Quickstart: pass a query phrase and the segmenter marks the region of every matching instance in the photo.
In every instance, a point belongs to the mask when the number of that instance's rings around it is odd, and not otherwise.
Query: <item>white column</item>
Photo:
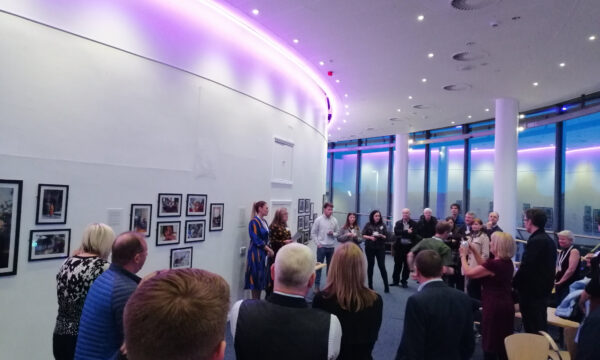
[[[499,225],[504,231],[516,236],[517,202],[517,179],[518,117],[519,105],[517,100],[512,98],[500,98],[495,100],[495,149],[494,172],[494,184],[493,191],[494,211],[498,212],[500,216]]]
[[[394,223],[402,218],[401,210],[406,207],[407,201],[407,189],[408,167],[408,141],[409,139],[408,134],[396,134],[395,139],[395,151],[393,172],[393,217]]]

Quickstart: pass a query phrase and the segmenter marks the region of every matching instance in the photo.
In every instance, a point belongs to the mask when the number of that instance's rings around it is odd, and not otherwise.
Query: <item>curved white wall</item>
[[[221,274],[230,283],[234,299],[242,296],[244,256],[239,256],[239,247],[248,245],[247,226],[250,204],[257,200],[291,200],[290,226],[295,229],[297,198],[311,198],[319,210],[325,187],[326,138],[325,131],[327,110],[315,84],[303,79],[296,81],[283,66],[263,61],[265,56],[253,45],[246,48],[237,43],[222,44],[215,38],[208,44],[197,45],[211,36],[203,26],[184,18],[181,24],[174,23],[176,11],[160,13],[159,2],[133,6],[134,1],[121,6],[109,1],[63,8],[40,1],[8,1],[0,17],[0,179],[19,179],[24,181],[17,276],[0,277],[0,357],[8,359],[39,359],[51,357],[51,339],[56,313],[55,274],[62,260],[27,262],[29,231],[33,229],[72,228],[72,249],[78,246],[83,228],[91,222],[106,222],[108,209],[123,209],[119,231],[127,231],[130,203],[153,203],[152,236],[149,240],[149,256],[141,275],[157,269],[168,268],[171,246],[155,247],[157,193],[207,193],[209,202],[225,202],[224,232],[207,232],[205,243],[194,243],[193,265]],[[70,185],[67,225],[63,226],[35,226],[36,191],[39,183]],[[271,183],[274,136],[294,143],[291,186]],[[176,44],[161,36],[166,32],[176,33]],[[202,68],[209,61],[213,67]],[[187,217],[176,218],[184,223]]]

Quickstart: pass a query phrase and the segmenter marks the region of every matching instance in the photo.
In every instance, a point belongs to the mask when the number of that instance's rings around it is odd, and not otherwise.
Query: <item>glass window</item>
[[[493,210],[493,194],[494,172],[494,136],[487,136],[483,137],[470,139],[470,192],[469,209],[464,209],[472,211],[485,222],[487,219],[489,212]]]
[[[379,150],[374,150],[362,151],[361,165],[360,200],[360,213],[367,214],[376,209],[379,210],[384,217],[389,215],[387,210],[388,198],[388,180],[389,158],[389,149]],[[366,216],[360,217],[362,227],[366,222]]]
[[[464,140],[457,141],[431,144],[430,149],[430,180],[429,185],[430,207],[437,218],[445,218],[450,212],[449,208],[452,203],[460,203],[462,209],[463,185],[464,159]]]
[[[600,216],[600,176],[600,125],[600,113],[593,114],[570,120],[564,122],[565,146],[565,189],[564,222],[565,228],[576,234],[581,234],[589,236],[599,236],[597,222]],[[597,239],[576,238],[576,242],[580,244],[593,245],[597,244]]]
[[[356,212],[355,200],[357,161],[357,152],[337,152],[333,154],[333,194],[332,198],[334,206],[334,214],[337,219],[340,226],[344,224],[347,212]]]
[[[409,150],[408,176],[407,183],[407,202],[406,206],[411,210],[411,217],[417,218],[422,214],[423,206],[424,188],[425,166],[425,145],[414,145]]]
[[[547,229],[553,229],[554,225],[554,187],[555,165],[555,124],[548,124],[550,125],[541,126],[528,129],[519,133],[518,139],[517,172],[517,224],[523,225],[523,211],[528,208],[533,207],[545,209],[548,215]]]

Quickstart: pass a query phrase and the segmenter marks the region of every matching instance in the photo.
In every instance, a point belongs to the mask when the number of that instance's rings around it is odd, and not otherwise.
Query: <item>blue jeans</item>
[[[326,258],[327,268],[326,270],[328,274],[328,271],[329,265],[331,261],[333,253],[334,253],[334,247],[318,247],[317,250],[317,262],[322,263],[323,263]],[[320,269],[316,271],[316,277],[315,284],[317,287],[320,286],[321,280],[321,273],[322,269]]]

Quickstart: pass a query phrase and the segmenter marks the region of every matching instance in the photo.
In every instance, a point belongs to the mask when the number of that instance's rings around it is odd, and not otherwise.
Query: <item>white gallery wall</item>
[[[242,297],[244,257],[239,248],[248,245],[247,227],[252,201],[290,202],[290,227],[296,228],[298,198],[311,198],[318,213],[325,187],[326,137],[326,98],[317,96],[316,86],[305,79],[298,82],[284,70],[285,66],[263,61],[268,54],[236,44],[196,43],[199,38],[209,38],[205,28],[184,21],[185,31],[180,29],[165,9],[151,8],[159,3],[130,1],[119,10],[115,2],[60,2],[52,5],[42,1],[8,1],[0,11],[0,179],[23,180],[23,190],[17,275],[0,277],[0,359],[43,359],[51,357],[51,339],[57,310],[55,275],[63,260],[28,262],[29,232],[33,229],[71,228],[71,250],[79,246],[82,229],[91,222],[109,222],[109,209],[117,209],[115,232],[128,231],[130,204],[151,203],[153,208],[148,260],[140,275],[169,267],[170,249],[193,245],[193,266],[219,273],[231,284],[233,300]],[[224,231],[206,233],[206,241],[184,245],[182,235],[180,246],[156,246],[157,193],[181,193],[184,199],[187,193],[208,194],[208,203],[225,203]],[[41,183],[69,185],[67,225],[35,225],[37,186]],[[274,156],[275,136],[294,145],[284,165],[280,156]],[[274,166],[289,166],[275,175],[290,174],[288,181],[273,182]],[[202,67],[204,50],[212,52],[212,67]],[[170,43],[159,35],[165,31],[178,34],[176,43]],[[159,219],[181,221],[182,230],[186,219],[184,204],[182,217]],[[159,12],[144,19],[132,17],[152,11]],[[157,43],[168,48],[162,52]]]

